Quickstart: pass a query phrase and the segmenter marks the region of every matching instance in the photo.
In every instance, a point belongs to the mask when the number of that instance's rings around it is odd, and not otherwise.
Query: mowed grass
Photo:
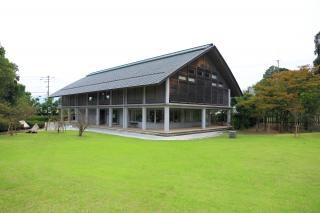
[[[150,141],[91,133],[87,133],[82,137],[78,137],[74,131],[60,134],[42,132],[38,134],[19,134],[15,136],[0,136],[0,212],[157,212],[320,212],[320,133],[304,134],[295,139],[292,135],[240,135],[236,140],[228,139],[226,135],[214,138],[189,141]]]

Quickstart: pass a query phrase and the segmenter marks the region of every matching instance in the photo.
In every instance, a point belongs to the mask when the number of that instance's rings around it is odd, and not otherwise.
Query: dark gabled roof
[[[212,49],[216,49],[213,44],[206,45],[184,50],[147,59],[123,65],[99,71],[91,73],[85,77],[59,90],[51,95],[51,97],[90,92],[113,89],[133,87],[156,84],[163,82],[166,78],[191,61],[197,58]],[[237,83],[236,84],[240,92],[233,93],[241,95],[241,91]],[[229,68],[225,64],[231,75],[235,82],[236,82]]]

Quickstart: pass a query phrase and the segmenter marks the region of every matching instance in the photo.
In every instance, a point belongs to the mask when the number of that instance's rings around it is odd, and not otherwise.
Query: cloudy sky
[[[45,83],[39,78],[49,75],[53,77],[51,84],[51,93],[91,72],[118,65],[183,49],[210,43],[214,43],[218,48],[233,72],[241,87],[243,89],[257,82],[268,67],[275,64],[279,58],[281,67],[294,68],[300,65],[311,64],[314,58],[314,35],[320,31],[319,11],[320,5],[320,0],[310,0],[296,1],[292,0],[230,1],[226,0],[222,1],[179,1],[169,0],[153,1],[143,0],[127,1],[119,0],[115,1],[97,0],[84,1],[76,0],[57,0],[53,1],[35,0],[22,1],[12,0],[0,0],[0,42],[7,52],[7,58],[19,65],[21,80],[35,96],[45,95],[46,90]]]

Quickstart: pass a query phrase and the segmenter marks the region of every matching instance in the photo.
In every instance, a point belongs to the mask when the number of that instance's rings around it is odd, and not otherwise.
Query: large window
[[[164,117],[163,109],[148,109],[147,112],[147,122],[158,123],[163,123]]]
[[[170,122],[174,122],[176,123],[181,122],[181,109],[170,109]]]
[[[142,110],[140,109],[129,109],[129,122],[141,122],[142,120]]]

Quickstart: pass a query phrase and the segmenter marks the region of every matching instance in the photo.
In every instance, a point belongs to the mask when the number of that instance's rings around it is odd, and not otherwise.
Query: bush
[[[8,130],[8,125],[9,124],[5,123],[0,122],[0,132],[4,132]]]
[[[37,125],[41,128],[44,128],[45,124],[46,121],[47,123],[48,117],[46,116],[42,116],[36,115],[38,116],[33,116],[26,120],[26,121],[30,126],[31,127],[36,124],[39,124]]]

